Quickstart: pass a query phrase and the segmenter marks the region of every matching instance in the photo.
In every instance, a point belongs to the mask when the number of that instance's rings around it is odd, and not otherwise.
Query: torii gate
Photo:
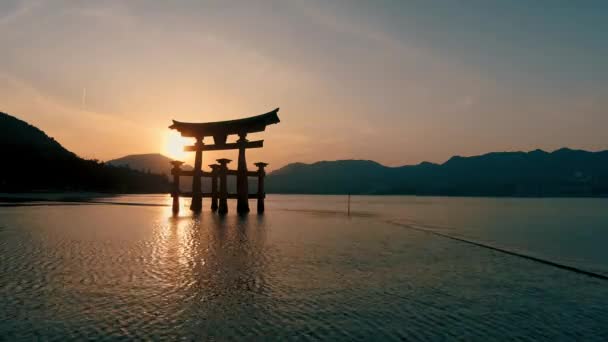
[[[191,137],[196,139],[195,145],[184,147],[184,151],[195,151],[194,171],[184,171],[180,169],[181,162],[174,161],[172,173],[174,177],[172,195],[174,199],[173,206],[174,211],[179,211],[179,176],[193,176],[190,210],[198,212],[202,210],[202,197],[212,197],[212,210],[217,209],[222,213],[227,213],[226,199],[237,197],[237,212],[241,214],[249,212],[248,197],[258,198],[258,212],[264,212],[264,195],[263,183],[265,163],[255,163],[259,170],[255,172],[248,172],[245,154],[246,148],[263,148],[263,140],[251,141],[246,140],[247,133],[263,132],[267,125],[279,123],[278,113],[279,107],[272,111],[264,114],[241,119],[225,121],[202,123],[189,123],[176,121],[168,128],[178,130],[183,137]],[[202,151],[232,150],[230,149],[239,149],[237,170],[228,170],[227,165],[231,160],[225,159],[218,159],[219,164],[210,165],[212,172],[202,172]],[[226,175],[237,175],[237,196],[227,194]],[[248,176],[258,176],[258,193],[252,196],[248,192]],[[204,195],[201,188],[201,177],[212,177],[212,192]],[[203,139],[209,136],[213,137],[214,145],[205,145]],[[234,142],[227,142],[228,135],[238,135],[239,139]],[[219,191],[217,185],[218,177],[220,182]],[[220,203],[218,208],[217,203],[218,198]]]

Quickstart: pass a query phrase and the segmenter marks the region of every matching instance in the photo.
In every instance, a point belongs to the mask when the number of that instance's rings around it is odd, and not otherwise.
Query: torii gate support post
[[[218,174],[220,169],[220,165],[218,164],[213,164],[209,165],[212,170],[211,173],[212,182],[211,183],[211,210],[215,212],[216,211],[218,210],[218,201],[219,197],[218,188]]]
[[[248,200],[248,173],[245,154],[246,149],[248,140],[246,138],[247,133],[239,133],[239,139],[237,143],[239,147],[238,161],[237,174],[237,214],[247,214],[250,210]]]
[[[265,208],[264,202],[265,198],[264,179],[266,174],[265,172],[265,168],[268,164],[263,162],[260,162],[253,164],[258,167],[258,180],[257,203],[257,210],[258,214],[262,214],[264,212]]]
[[[202,169],[202,158],[203,146],[204,146],[202,138],[197,138],[195,145],[196,148],[195,153],[195,158],[193,174],[192,189],[192,199],[190,208],[192,211],[199,212],[202,210],[202,191],[201,187]]]
[[[171,174],[173,175],[173,179],[171,196],[173,197],[172,206],[172,212],[176,215],[179,211],[179,205],[180,183],[181,165],[184,163],[180,161],[171,161],[170,163],[174,166],[171,170]]]
[[[219,189],[220,187],[219,194],[219,204],[218,213],[223,215],[228,213],[228,208],[227,201],[228,197],[227,182],[227,175],[228,169],[227,165],[231,160],[223,158],[216,161],[220,164],[219,169]]]

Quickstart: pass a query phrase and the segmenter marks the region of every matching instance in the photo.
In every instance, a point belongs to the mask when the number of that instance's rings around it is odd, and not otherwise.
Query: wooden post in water
[[[192,199],[190,208],[192,211],[199,212],[202,210],[202,191],[201,187],[202,169],[202,154],[204,145],[203,138],[197,137],[197,140],[195,144],[196,149],[195,152],[195,158],[193,174],[192,191]]]
[[[247,133],[239,133],[239,140],[237,140],[238,147],[239,151],[238,155],[237,176],[237,214],[247,214],[250,210],[248,200],[248,173],[245,154],[246,149],[248,140],[246,139]]]
[[[258,167],[258,179],[257,202],[257,212],[260,214],[264,212],[265,208],[264,202],[265,198],[264,179],[266,174],[265,171],[265,167],[269,164],[262,162],[258,162],[253,165]]]
[[[180,183],[180,178],[181,170],[180,168],[183,162],[174,160],[170,162],[173,167],[171,170],[171,174],[173,175],[173,179],[171,195],[173,197],[172,210],[176,215],[179,211],[179,205]]]
[[[350,216],[351,199],[351,194],[349,192],[348,197],[347,211],[347,215]]]
[[[217,161],[220,165],[219,170],[219,203],[218,213],[222,215],[228,213],[227,198],[228,200],[227,179],[227,175],[228,169],[227,165],[231,160],[223,158],[221,159],[217,159]]]
[[[211,174],[211,210],[215,212],[216,211],[218,210],[218,201],[219,197],[218,188],[218,175],[220,167],[220,165],[218,164],[211,164],[210,167],[212,169]]]

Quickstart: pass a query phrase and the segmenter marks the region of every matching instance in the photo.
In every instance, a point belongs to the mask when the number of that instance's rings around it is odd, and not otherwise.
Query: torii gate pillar
[[[228,196],[227,183],[227,175],[228,169],[227,164],[231,162],[231,160],[224,158],[216,160],[220,164],[219,169],[219,204],[218,213],[222,215],[228,213],[228,209],[227,200]]]
[[[263,162],[259,162],[254,164],[259,168],[257,172],[258,176],[258,181],[257,204],[257,211],[260,215],[264,212],[265,208],[264,202],[265,198],[264,179],[266,174],[265,167],[269,165]]]
[[[219,164],[211,164],[210,167],[212,169],[211,174],[212,181],[211,186],[211,210],[215,212],[216,211],[218,210],[219,191],[218,190],[218,180],[219,176],[220,166]]]
[[[237,142],[239,149],[238,155],[237,178],[237,213],[242,214],[249,213],[250,210],[248,200],[249,191],[248,186],[248,173],[245,154],[247,142],[246,133],[241,133]]]
[[[192,191],[192,200],[191,204],[190,209],[195,212],[200,212],[202,209],[202,191],[201,187],[202,165],[203,139],[197,136],[197,140],[195,144],[196,149],[195,152],[195,158],[193,174]]]

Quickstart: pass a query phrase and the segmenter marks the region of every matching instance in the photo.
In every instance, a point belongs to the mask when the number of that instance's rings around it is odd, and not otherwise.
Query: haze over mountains
[[[494,196],[608,196],[608,151],[592,152],[564,148],[553,152],[538,150],[527,152],[498,152],[472,157],[453,157],[443,164],[424,162],[414,166],[388,167],[370,160],[353,160],[323,161],[311,164],[293,163],[269,173],[266,182],[267,193],[330,194],[404,194],[427,195]],[[155,153],[126,156],[103,163],[93,160],[84,160],[66,149],[39,129],[7,114],[0,113],[0,146],[4,152],[4,167],[0,168],[0,191],[65,190],[78,191],[139,192],[167,192],[170,172],[170,158]],[[184,178],[181,189],[190,190],[190,178]],[[234,181],[231,176],[229,184],[230,189],[234,188]],[[250,182],[252,192],[255,182]],[[192,169],[188,164],[183,169]],[[208,186],[207,179],[202,186]]]

